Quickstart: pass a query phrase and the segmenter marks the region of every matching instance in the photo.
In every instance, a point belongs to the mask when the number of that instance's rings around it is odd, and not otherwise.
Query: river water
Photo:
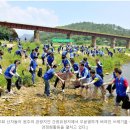
[[[103,116],[109,116],[110,115],[110,111],[111,113],[113,108],[113,103],[115,102],[115,98],[116,94],[114,91],[114,97],[109,97],[108,99],[108,103],[106,104],[105,102],[103,105],[103,109],[101,110],[103,110],[101,114]],[[130,84],[130,63],[128,64],[126,64],[121,67],[122,71],[122,76],[128,80],[129,86]],[[104,79],[104,80],[108,82],[111,77],[112,79],[112,74],[108,74],[110,75],[106,75]],[[124,115],[124,114],[120,108],[120,111],[117,113],[120,115]],[[130,97],[130,93],[128,93],[129,98]]]

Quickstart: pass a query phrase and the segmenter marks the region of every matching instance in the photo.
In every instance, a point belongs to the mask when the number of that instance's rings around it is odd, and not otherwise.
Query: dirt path
[[[29,88],[24,87],[19,91],[17,91],[17,94],[13,95],[6,95],[1,97],[0,100],[0,105],[1,103],[0,110],[0,116],[48,116],[89,116],[98,115],[102,112],[101,108],[102,106],[102,102],[98,102],[100,101],[100,98],[99,98],[93,102],[92,100],[88,99],[86,100],[81,97],[77,94],[76,93],[77,90],[71,89],[66,89],[65,94],[65,95],[60,92],[62,90],[59,87],[56,93],[51,93],[52,97],[51,98],[47,98],[43,96],[43,86],[40,85],[41,83],[36,87],[27,87]]]

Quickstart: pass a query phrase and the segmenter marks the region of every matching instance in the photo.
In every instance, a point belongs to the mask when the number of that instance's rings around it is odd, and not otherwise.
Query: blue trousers
[[[34,71],[32,74],[32,79],[33,85],[35,83],[35,79],[36,75]]]
[[[44,79],[45,85],[45,89],[44,93],[48,96],[50,95],[50,86],[49,81]]]

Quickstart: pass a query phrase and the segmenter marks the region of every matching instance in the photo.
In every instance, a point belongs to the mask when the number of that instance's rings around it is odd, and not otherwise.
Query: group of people
[[[104,83],[103,66],[103,65],[98,58],[95,60],[96,66],[91,66],[88,61],[87,57],[82,58],[79,63],[75,62],[74,58],[78,56],[77,51],[81,51],[83,54],[85,50],[86,52],[87,53],[85,54],[94,56],[98,55],[103,56],[104,54],[103,50],[99,49],[90,50],[90,48],[89,47],[79,46],[73,46],[68,44],[65,46],[60,46],[58,47],[58,51],[61,55],[61,62],[62,63],[56,64],[55,59],[55,55],[54,57],[55,50],[53,46],[45,45],[43,48],[43,53],[41,56],[42,64],[47,66],[45,71],[42,77],[44,81],[45,85],[44,94],[46,97],[50,97],[50,80],[54,77],[52,76],[56,76],[56,77],[53,88],[55,91],[59,81],[61,81],[62,85],[62,90],[63,94],[65,92],[65,88],[66,80],[75,77],[73,81],[77,83],[75,85],[74,83],[74,88],[80,88],[80,94],[84,99],[88,98],[88,90],[91,97],[96,98],[98,90],[99,89],[101,90],[102,98],[103,101],[107,101],[106,96],[106,90],[108,90],[111,95],[116,88],[116,95],[117,93],[116,100],[116,108],[122,100],[123,103],[122,106],[123,109],[127,110],[127,115],[130,108],[129,99],[127,93],[129,86],[128,88],[128,83],[126,79],[121,75],[122,73],[121,69],[117,68],[114,69],[112,82],[108,83]],[[7,82],[7,88],[6,92],[9,93],[13,93],[11,90],[12,76],[19,77],[19,75],[17,72],[17,68],[20,63],[20,60],[15,60],[14,63],[7,67],[4,73],[4,76]],[[35,84],[36,70],[38,66],[37,60],[40,54],[39,51],[39,46],[37,47],[31,51],[30,55],[28,56],[30,60],[29,71],[31,73],[32,77],[32,83]],[[22,49],[22,45],[18,43],[18,47],[21,51]],[[61,66],[62,64],[62,69],[59,71],[57,71],[58,66]],[[0,64],[0,74],[2,74],[2,67]],[[85,95],[83,94],[83,90],[86,90]],[[93,90],[91,86],[91,85],[93,84],[94,85]],[[110,50],[106,49],[109,53],[110,56]],[[106,89],[105,86],[108,85]],[[62,53],[60,53],[61,51],[62,49]],[[113,86],[111,85],[114,84]]]

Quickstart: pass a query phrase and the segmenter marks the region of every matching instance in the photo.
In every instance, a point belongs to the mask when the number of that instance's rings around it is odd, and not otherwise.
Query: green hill
[[[78,23],[73,23],[68,25],[62,26],[58,26],[58,28],[71,29],[84,31],[97,32],[101,33],[112,34],[124,36],[130,36],[130,31],[129,29],[125,29],[121,27],[114,24],[98,24],[90,22],[82,22]],[[41,35],[41,40],[45,42],[46,40],[49,41],[53,38],[66,38],[66,35],[62,34],[54,33],[50,33],[42,32]],[[74,39],[75,43],[79,44],[86,43],[91,43],[91,38],[89,35],[88,37],[84,36],[77,36],[75,35],[70,37],[73,39]],[[104,38],[97,38],[97,44],[105,44],[107,43],[103,41],[108,41],[108,45],[110,43],[110,39]],[[121,40],[117,40],[117,45],[122,45],[126,44],[126,41]]]

